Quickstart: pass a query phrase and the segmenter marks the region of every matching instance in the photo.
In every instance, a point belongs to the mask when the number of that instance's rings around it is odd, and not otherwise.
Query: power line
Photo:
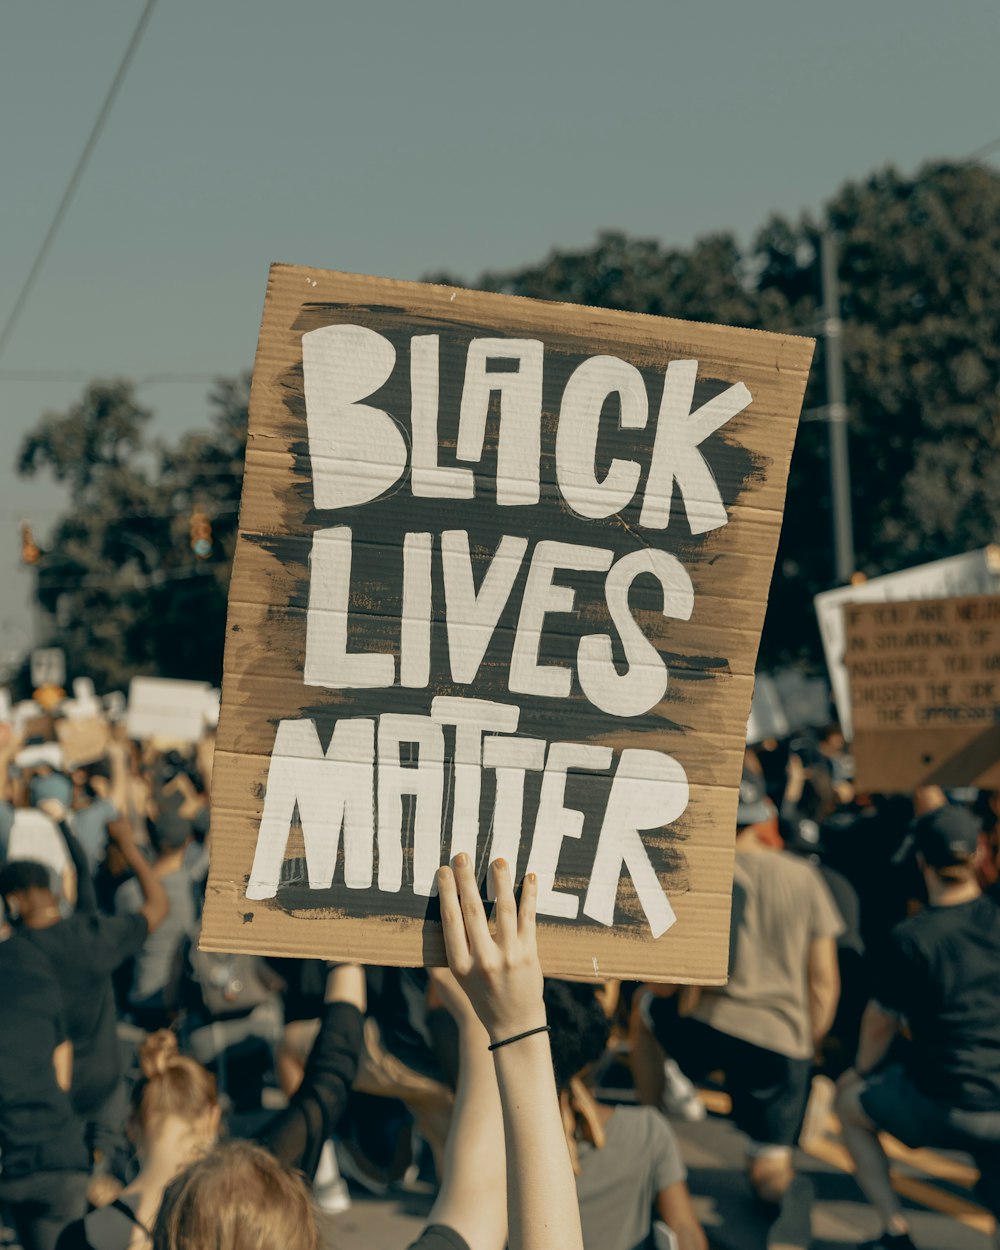
[[[1000,136],[997,137],[977,149],[965,159],[970,162],[978,160],[1000,147]]]
[[[83,173],[111,111],[115,99],[157,1],[147,0],[145,6],[84,147],[68,182],[50,225],[0,334],[0,357],[4,351],[60,227]]]

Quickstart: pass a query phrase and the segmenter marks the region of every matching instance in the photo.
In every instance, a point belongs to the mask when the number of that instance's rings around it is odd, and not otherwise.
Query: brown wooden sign
[[[246,473],[233,577],[213,793],[212,869],[201,942],[208,948],[344,958],[415,966],[442,961],[434,877],[438,865],[465,849],[481,870],[496,856],[539,876],[540,943],[547,971],[720,983],[726,976],[735,808],[756,654],[781,520],[788,465],[812,350],[805,339],[278,265],[270,276],[253,382]]]
[[[972,597],[850,605],[844,608],[847,637],[846,664],[850,675],[857,785],[864,790],[879,792],[909,792],[923,785],[1000,787],[1000,596]]]

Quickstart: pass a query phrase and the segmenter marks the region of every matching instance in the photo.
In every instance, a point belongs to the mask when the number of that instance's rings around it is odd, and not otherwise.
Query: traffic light
[[[197,559],[206,560],[211,558],[213,547],[211,521],[200,506],[195,506],[190,519],[190,543],[191,549]]]
[[[20,528],[21,540],[21,557],[22,563],[28,566],[34,566],[38,564],[41,558],[42,552],[34,540],[31,525],[27,522],[21,522]]]

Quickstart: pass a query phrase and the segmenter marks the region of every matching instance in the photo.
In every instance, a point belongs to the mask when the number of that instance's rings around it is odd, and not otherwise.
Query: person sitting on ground
[[[643,995],[633,1016],[636,1056],[649,1055],[649,1033],[691,1079],[698,1081],[717,1069],[724,1070],[735,1123],[747,1136],[747,1176],[755,1195],[767,1205],[782,1205],[795,1177],[792,1151],[799,1137],[809,1093],[814,1050],[833,1022],[839,995],[836,941],[843,922],[819,873],[810,863],[771,847],[769,839],[760,839],[755,826],[769,815],[759,778],[745,771],[738,804],[730,951],[730,978],[725,987],[703,989],[695,1006],[686,1015],[678,1009],[679,995]],[[640,1100],[655,1105],[661,1096],[654,1080],[634,1067]],[[802,1203],[792,1192],[793,1205],[801,1212]]]
[[[136,1232],[147,1236],[159,1209],[165,1187],[183,1167],[209,1150],[217,1140],[221,1113],[214,1079],[199,1063],[178,1053],[175,1034],[162,1030],[149,1035],[140,1050],[139,1061],[142,1075],[132,1089],[130,1127],[140,1166],[139,1174],[110,1204],[100,1207],[69,1225],[60,1236],[56,1250],[127,1250]]]
[[[865,1009],[855,1067],[841,1077],[838,1105],[845,1144],[856,1162],[857,1181],[881,1218],[884,1232],[870,1245],[910,1250],[909,1226],[891,1182],[888,1161],[877,1134],[885,1130],[908,1146],[963,1150],[973,1155],[981,1174],[980,1191],[987,1206],[1000,1218],[1000,904],[982,891],[976,875],[979,827],[974,815],[961,807],[943,806],[919,816],[899,858],[915,853],[930,905],[894,928],[889,951],[877,974],[874,998]],[[912,1040],[900,1062],[884,1067],[894,1040],[905,1024]]]
[[[584,1243],[587,1250],[633,1250],[648,1243],[655,1214],[676,1235],[678,1250],[707,1250],[706,1236],[696,1217],[686,1182],[686,1172],[671,1125],[660,1111],[652,1107],[605,1106],[597,1104],[586,1085],[586,1070],[604,1055],[611,1027],[592,985],[547,980],[544,992],[556,1080],[572,1158],[576,1160],[577,1186]]]
[[[146,1239],[162,1204],[165,1189],[188,1165],[207,1156],[217,1144],[221,1115],[214,1078],[194,1059],[178,1055],[175,1035],[163,1030],[148,1038],[140,1054],[143,1074],[133,1093],[131,1122],[141,1164],[140,1174],[113,1202],[65,1228],[57,1250],[127,1250],[137,1236]],[[244,1141],[218,1148],[225,1157],[273,1158],[309,1177],[314,1174],[320,1150],[341,1115],[357,1066],[364,998],[364,978],[360,968],[345,965],[332,970],[327,979],[321,1027],[306,1066],[304,1077],[287,1108],[270,1118],[258,1132],[256,1146]]]
[[[464,854],[438,873],[442,926],[449,965],[474,1012],[460,1006],[461,1070],[455,1113],[446,1149],[445,1177],[428,1225],[415,1247],[419,1250],[501,1250],[506,1241],[511,1250],[583,1250],[575,1185],[555,1088],[535,934],[537,882],[532,873],[525,880],[518,909],[508,868],[501,860],[493,864],[497,917],[496,938],[491,937],[470,858]],[[272,1156],[251,1147],[233,1145],[188,1168],[167,1191],[154,1231],[154,1250],[199,1250],[209,1244],[220,1250],[319,1250],[319,1233],[309,1206],[307,1188]]]
[[[111,835],[140,882],[144,903],[138,915],[118,917],[98,916],[96,898],[81,848],[63,819],[60,828],[77,873],[77,909],[64,919],[44,865],[26,861],[11,862],[0,869],[0,892],[11,915],[20,918],[19,934],[46,957],[60,987],[68,1036],[74,1051],[71,1099],[78,1115],[87,1124],[89,1149],[103,1172],[121,1163],[127,1107],[118,1043],[111,973],[125,960],[133,956],[168,915],[169,904],[162,885],[134,843],[129,826],[120,821],[111,825]]]

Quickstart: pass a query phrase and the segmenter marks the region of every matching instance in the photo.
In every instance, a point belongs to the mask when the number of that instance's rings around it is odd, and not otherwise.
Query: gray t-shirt
[[[142,949],[136,957],[134,979],[128,1000],[134,1005],[141,1005],[155,999],[172,983],[180,963],[181,950],[187,939],[194,938],[196,930],[195,902],[191,876],[185,868],[160,878],[170,904],[169,914],[157,929],[147,936]],[[136,914],[143,907],[143,897],[138,881],[133,878],[122,884],[115,896],[115,914]]]
[[[837,938],[843,930],[843,921],[817,868],[790,853],[763,850],[739,852],[735,856],[730,978],[726,986],[705,988],[693,1016],[719,1031],[791,1058],[806,1059],[813,1054],[809,1006],[808,961],[811,943],[818,938]]]
[[[617,1107],[605,1126],[606,1144],[599,1150],[586,1141],[578,1144],[580,1168],[577,1185],[585,1250],[632,1250],[643,1243],[649,1235],[654,1215],[653,1210],[657,1193],[686,1178],[686,1172],[673,1131],[665,1116],[654,1107]]]

